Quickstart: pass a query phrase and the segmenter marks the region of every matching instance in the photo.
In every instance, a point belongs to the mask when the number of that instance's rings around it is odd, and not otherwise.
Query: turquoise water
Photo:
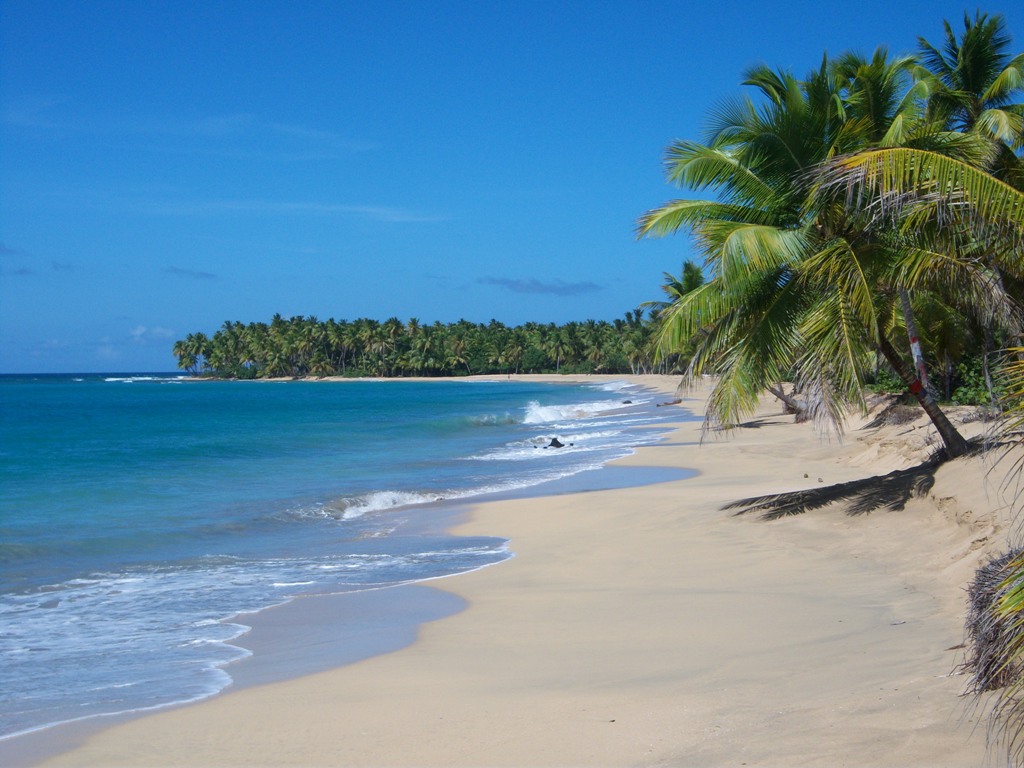
[[[490,565],[510,556],[502,539],[454,537],[439,530],[443,511],[453,502],[518,491],[595,468],[658,438],[667,409],[655,409],[652,394],[617,383],[602,386],[544,385],[515,382],[192,382],[159,376],[0,376],[0,737],[97,714],[145,709],[209,696],[231,682],[224,665],[249,653],[232,642],[247,629],[231,617],[280,603],[302,594],[350,591],[434,578]],[[567,447],[546,448],[554,436]]]

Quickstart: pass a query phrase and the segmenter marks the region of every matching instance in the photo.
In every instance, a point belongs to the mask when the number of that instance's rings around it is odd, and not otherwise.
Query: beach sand
[[[913,466],[926,456],[935,436],[925,421],[871,430],[853,422],[842,442],[820,440],[809,424],[796,424],[770,398],[748,425],[700,440],[700,423],[681,423],[661,445],[641,449],[623,464],[695,468],[699,476],[656,485],[478,504],[457,532],[508,537],[515,558],[495,566],[429,584],[467,600],[465,611],[422,625],[416,642],[400,650],[285,682],[245,687],[200,703],[134,719],[108,728],[45,763],[54,766],[328,766],[741,766],[979,766],[988,760],[983,702],[962,696],[964,590],[986,553],[1002,551],[1010,531],[1008,505],[999,487],[1007,465],[973,458],[938,468],[932,488],[900,511],[882,509],[853,517],[834,506],[770,522],[721,510],[722,505],[745,497],[828,485]],[[634,377],[671,398],[676,378]],[[702,414],[706,389],[684,399],[684,405]]]

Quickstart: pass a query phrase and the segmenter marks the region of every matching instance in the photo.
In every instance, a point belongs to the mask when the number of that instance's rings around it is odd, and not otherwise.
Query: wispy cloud
[[[379,142],[356,139],[313,126],[266,120],[257,115],[245,112],[184,117],[180,115],[158,116],[114,114],[69,114],[68,101],[62,98],[34,98],[6,105],[0,115],[0,122],[15,128],[38,130],[55,130],[96,134],[122,134],[157,137],[161,136],[191,139],[209,139],[230,138],[235,143],[249,139],[264,142],[275,137],[286,145],[300,143],[308,150],[313,145],[328,152],[321,156],[335,156],[370,151],[379,147]],[[284,155],[303,160],[304,154]]]
[[[213,273],[174,266],[168,266],[163,269],[163,273],[175,276],[189,279],[212,280],[219,279],[218,275]]]
[[[603,287],[595,283],[587,281],[571,283],[567,283],[560,280],[549,282],[544,282],[535,278],[517,279],[494,277],[478,278],[479,283],[497,286],[516,293],[535,294],[548,294],[560,296],[572,296],[602,291]]]
[[[236,214],[280,215],[295,216],[348,216],[389,223],[429,223],[446,221],[447,217],[398,207],[304,201],[234,200],[210,200],[155,202],[136,204],[137,209],[152,215],[190,216]]]
[[[48,97],[41,97],[22,100],[16,103],[6,104],[0,114],[0,122],[16,128],[43,129],[58,129],[64,127],[47,115],[55,107],[60,104],[61,100]]]
[[[12,268],[3,270],[1,274],[18,277],[31,277],[37,274],[36,270],[24,265],[25,258],[19,259],[23,263],[15,268],[14,262],[6,262]],[[27,256],[23,252],[9,247],[4,243],[0,242],[0,260],[4,257],[10,258]],[[29,256],[28,261],[33,261]]]
[[[137,343],[142,343],[153,340],[161,341],[172,338],[175,333],[171,330],[160,326],[150,327],[141,324],[136,326],[129,331],[130,338]]]
[[[348,215],[389,222],[431,222],[443,220],[437,216],[395,207],[316,202],[312,201],[225,200],[211,202],[207,204],[211,209],[227,212],[235,211],[245,213],[307,215]]]
[[[4,271],[4,274],[23,277],[40,275],[41,271],[45,271],[45,267],[39,263],[39,259],[34,258],[29,254],[9,247],[0,242],[0,257],[22,257],[20,266],[14,267],[12,262],[8,262],[12,268]],[[51,260],[49,264],[50,272],[68,272],[77,268],[73,263]],[[33,263],[33,266],[27,266],[25,262]]]
[[[343,136],[335,132],[295,124],[271,123],[264,124],[266,129],[281,135],[308,141],[315,141],[352,152],[362,152],[369,151],[379,148],[379,142],[354,140]]]
[[[96,359],[106,362],[119,360],[122,354],[120,348],[113,344],[109,337],[103,337],[97,344],[95,348],[95,355]]]

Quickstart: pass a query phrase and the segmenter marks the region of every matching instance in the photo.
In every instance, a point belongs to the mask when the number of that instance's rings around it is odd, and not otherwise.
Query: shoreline
[[[362,659],[393,652],[414,642],[418,625],[461,611],[465,603],[448,592],[430,588],[442,576],[380,587],[369,586],[338,592],[300,594],[278,604],[225,617],[221,622],[244,626],[244,632],[227,643],[242,649],[247,655],[220,667],[231,677],[225,688],[192,699],[136,709],[90,715],[41,726],[0,738],[0,762],[6,765],[32,765],[73,748],[90,736],[116,724],[196,704],[255,685],[291,679],[354,663]],[[548,495],[643,485],[686,475],[680,470],[624,468],[605,465],[535,485],[425,504],[433,521],[419,524],[435,534],[448,533],[478,499],[485,501],[512,498],[535,498]],[[382,379],[333,377],[325,379],[283,379],[278,381],[386,381],[504,383],[506,378],[487,375],[470,378],[465,376]],[[624,381],[620,375],[552,376],[538,374],[519,377],[523,381],[570,385]],[[307,633],[300,637],[288,637],[296,625],[310,629],[316,641]],[[416,602],[434,606],[433,612],[422,605],[414,609],[405,593],[419,594]],[[357,622],[360,631],[353,631],[345,622]],[[655,390],[645,387],[652,406]],[[322,619],[335,614],[345,619]],[[298,639],[301,650],[293,650]]]
[[[985,756],[984,727],[972,729],[982,712],[966,711],[955,671],[962,634],[963,590],[986,551],[999,549],[1008,523],[981,510],[995,505],[980,481],[985,469],[969,464],[939,468],[930,496],[910,501],[903,512],[878,511],[854,519],[833,508],[771,523],[725,513],[720,506],[743,497],[845,481],[912,464],[927,444],[927,429],[898,441],[895,429],[863,435],[851,425],[844,444],[826,444],[767,402],[750,429],[732,430],[731,440],[708,439],[697,449],[701,422],[680,423],[665,441],[616,462],[626,466],[694,466],[700,475],[655,485],[473,504],[469,518],[452,532],[508,538],[515,558],[430,585],[468,602],[468,609],[420,626],[417,641],[401,650],[295,680],[228,691],[201,703],[149,715],[102,730],[76,749],[48,761],[46,765],[317,765],[321,764],[402,765],[736,764],[767,765],[827,764],[884,765],[980,764]],[[682,404],[702,414],[702,393],[690,393]]]

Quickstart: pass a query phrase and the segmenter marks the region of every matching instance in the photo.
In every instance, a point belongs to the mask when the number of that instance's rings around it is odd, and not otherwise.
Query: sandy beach
[[[918,465],[936,443],[926,420],[875,429],[851,422],[842,442],[818,438],[810,424],[796,424],[770,397],[747,425],[701,439],[699,422],[681,422],[665,441],[623,460],[629,466],[693,468],[696,478],[638,487],[477,504],[457,532],[507,537],[516,557],[498,565],[414,588],[450,593],[465,601],[465,609],[422,625],[414,643],[399,650],[283,682],[232,689],[210,700],[115,724],[43,764],[50,766],[630,766],[977,766],[989,763],[983,708],[962,693],[964,591],[980,561],[1004,548],[1011,529],[1007,495],[1000,487],[1007,465],[976,457],[938,468],[931,489],[901,510],[880,509],[852,516],[839,504],[771,522],[721,509],[736,499],[835,484]],[[672,398],[677,378],[633,377]],[[695,391],[682,404],[700,415],[707,391]],[[311,599],[303,611],[343,610],[345,606]],[[971,422],[962,431],[974,435],[985,426]]]

